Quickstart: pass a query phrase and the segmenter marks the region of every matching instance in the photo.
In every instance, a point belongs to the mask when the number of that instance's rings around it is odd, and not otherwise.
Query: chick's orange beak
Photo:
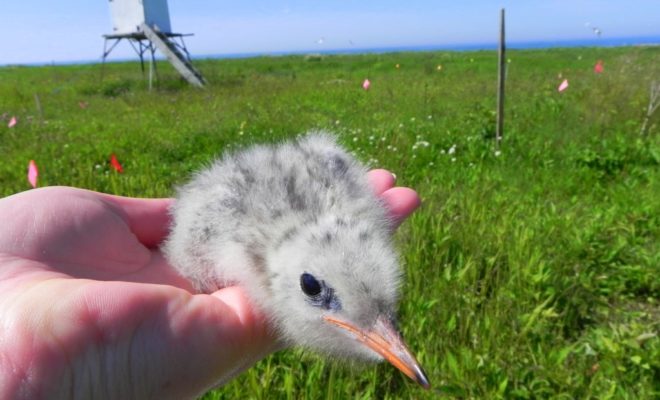
[[[368,331],[361,329],[350,323],[336,318],[330,315],[326,315],[322,317],[326,322],[330,323],[349,332],[356,340],[362,343],[383,357],[389,362],[413,380],[426,389],[430,389],[430,384],[424,372],[415,358],[408,349],[401,336],[388,319],[384,317],[378,318],[372,330]]]

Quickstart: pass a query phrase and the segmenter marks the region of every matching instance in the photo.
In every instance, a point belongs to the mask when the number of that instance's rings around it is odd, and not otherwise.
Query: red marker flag
[[[117,172],[122,173],[123,173],[123,168],[121,164],[119,162],[115,154],[113,154],[115,153],[111,154],[110,163],[111,165]]]
[[[561,92],[562,92],[568,88],[569,84],[567,79],[564,79],[560,85],[559,84],[558,91]]]
[[[28,168],[28,171],[27,178],[32,187],[35,188],[37,187],[38,175],[38,169],[36,164],[34,160],[30,160]]]
[[[604,70],[603,62],[602,60],[598,60],[594,67],[594,73],[599,74],[603,72]]]
[[[8,128],[12,128],[13,127],[17,124],[17,120],[15,116],[12,116],[8,124]]]
[[[365,90],[369,90],[371,83],[369,80],[370,79],[365,79],[362,85],[363,89]]]

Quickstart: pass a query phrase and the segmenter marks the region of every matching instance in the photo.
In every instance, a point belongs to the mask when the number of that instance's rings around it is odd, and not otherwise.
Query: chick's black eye
[[[320,294],[322,289],[321,284],[312,275],[307,273],[303,273],[300,278],[300,285],[302,290],[306,295],[311,296],[316,296]]]

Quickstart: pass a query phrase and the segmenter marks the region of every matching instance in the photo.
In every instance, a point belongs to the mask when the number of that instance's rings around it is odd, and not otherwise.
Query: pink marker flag
[[[12,116],[8,124],[8,128],[12,128],[13,127],[17,124],[17,120],[15,116]]]
[[[599,74],[603,72],[604,70],[603,62],[602,60],[598,60],[594,67],[594,73]]]
[[[369,90],[371,83],[369,80],[370,79],[365,79],[362,85],[363,89],[365,90]]]
[[[564,79],[560,85],[559,84],[558,91],[561,92],[562,92],[567,89],[569,85],[568,80],[569,79]]]
[[[34,160],[30,160],[28,168],[28,173],[27,177],[29,182],[33,188],[37,188],[38,174],[38,169],[36,164]]]
[[[118,172],[121,173],[123,173],[123,168],[121,164],[119,162],[115,154],[113,153],[111,156],[110,162],[112,167]]]

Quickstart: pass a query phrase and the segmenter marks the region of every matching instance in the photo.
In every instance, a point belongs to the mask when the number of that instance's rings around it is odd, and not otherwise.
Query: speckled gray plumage
[[[180,188],[172,210],[173,226],[164,247],[167,258],[182,275],[191,280],[199,291],[208,292],[230,284],[238,284],[244,287],[251,298],[270,317],[283,340],[335,355],[377,358],[375,354],[339,330],[327,326],[320,318],[325,313],[335,313],[368,328],[378,315],[391,315],[395,310],[400,277],[397,256],[391,244],[391,226],[385,207],[373,193],[366,176],[367,170],[335,142],[331,135],[318,132],[276,145],[260,145],[226,155],[195,175],[191,181]],[[323,305],[313,304],[300,288],[300,275],[305,272],[326,283],[335,293],[336,303]]]

